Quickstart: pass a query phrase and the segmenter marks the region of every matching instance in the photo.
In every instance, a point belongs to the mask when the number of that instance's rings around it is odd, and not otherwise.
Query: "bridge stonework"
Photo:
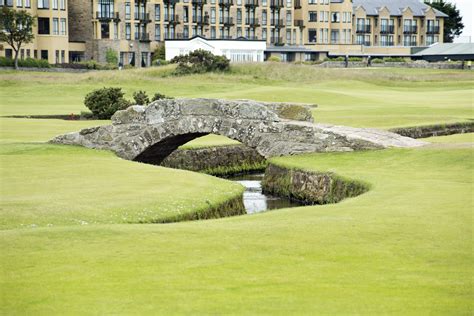
[[[58,144],[81,145],[89,148],[110,150],[125,159],[158,164],[180,146],[195,138],[210,134],[222,135],[240,142],[253,149],[266,158],[277,156],[317,152],[326,152],[349,151],[368,149],[377,149],[389,147],[415,147],[424,145],[425,143],[389,132],[373,129],[356,128],[313,123],[309,109],[299,104],[281,103],[267,103],[248,100],[196,99],[167,99],[155,101],[147,106],[132,106],[125,110],[116,112],[112,118],[112,125],[89,128],[55,137],[51,142]]]

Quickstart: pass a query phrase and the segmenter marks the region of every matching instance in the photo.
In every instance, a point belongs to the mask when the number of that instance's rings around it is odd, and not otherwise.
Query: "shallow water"
[[[301,206],[303,204],[287,199],[273,196],[262,193],[261,181],[263,180],[264,174],[243,174],[245,175],[234,176],[226,179],[237,182],[243,185],[246,189],[243,195],[244,203],[245,208],[248,214],[258,213],[271,210]]]

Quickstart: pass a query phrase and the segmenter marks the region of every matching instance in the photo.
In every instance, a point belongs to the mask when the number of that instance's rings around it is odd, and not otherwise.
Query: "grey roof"
[[[391,16],[401,16],[404,10],[409,7],[413,12],[415,16],[424,16],[427,9],[431,7],[418,0],[353,0],[353,5],[354,9],[361,6],[365,9],[368,15],[378,15],[379,9],[383,7],[387,7],[390,12]],[[435,9],[436,15],[438,17],[448,17],[447,15]]]
[[[445,55],[474,55],[474,43],[442,43],[438,44],[435,44],[413,55],[415,56],[422,56]]]

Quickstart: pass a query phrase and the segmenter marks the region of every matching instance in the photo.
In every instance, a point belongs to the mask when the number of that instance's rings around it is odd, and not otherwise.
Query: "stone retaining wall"
[[[265,171],[265,176],[262,184],[263,192],[295,200],[308,204],[321,204],[336,203],[346,198],[357,196],[366,192],[370,189],[368,185],[358,181],[345,179],[331,172],[320,173],[290,169],[272,164],[270,164]]]
[[[267,163],[264,157],[259,154],[256,150],[242,145],[232,145],[228,146],[224,146],[204,148],[188,149],[179,149],[175,151],[162,162],[160,166],[201,172],[214,175],[224,175],[261,170],[265,168]]]
[[[399,128],[391,129],[390,131],[397,134],[408,137],[413,138],[424,138],[436,136],[443,136],[456,134],[469,133],[474,133],[474,121],[469,122],[447,124],[440,124],[423,126],[413,127]]]
[[[377,68],[388,68],[392,67],[401,68],[407,68],[430,69],[463,69],[462,64],[454,63],[429,63],[407,62],[386,62],[382,63],[372,63],[370,67]],[[324,68],[345,68],[345,62],[331,61],[327,61],[315,66],[317,67]],[[367,68],[367,62],[349,62],[348,68]]]

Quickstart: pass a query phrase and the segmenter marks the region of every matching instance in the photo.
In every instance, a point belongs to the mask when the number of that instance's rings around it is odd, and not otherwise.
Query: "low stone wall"
[[[265,168],[267,163],[264,157],[258,154],[256,150],[242,145],[225,146],[204,148],[188,149],[179,149],[175,151],[162,162],[160,166],[201,172],[214,175],[224,175],[261,170]]]
[[[390,131],[397,134],[408,137],[415,138],[424,138],[436,136],[443,136],[456,134],[469,133],[474,133],[474,121],[469,122],[447,124],[441,124],[422,126],[415,127],[399,128],[391,129]]]
[[[265,176],[262,182],[262,187],[264,192],[274,195],[284,197],[302,202],[305,204],[321,204],[336,203],[346,198],[355,197],[368,191],[370,186],[358,181],[345,179],[331,172],[320,173],[290,169],[271,164],[265,170]]]

